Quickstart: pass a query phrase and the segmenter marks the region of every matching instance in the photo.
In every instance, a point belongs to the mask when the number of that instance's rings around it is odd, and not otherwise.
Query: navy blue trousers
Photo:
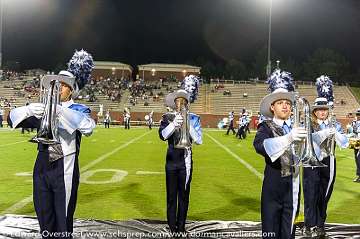
[[[79,171],[77,159],[75,161],[72,179],[71,194],[68,206],[66,200],[66,191],[64,179],[64,162],[63,158],[51,163],[49,162],[47,153],[43,152],[39,152],[34,168],[33,179],[33,197],[34,205],[40,227],[40,231],[46,235],[50,235],[45,238],[71,238],[71,234],[73,231],[73,217],[75,210],[79,180]],[[51,236],[51,234],[56,232],[58,236]]]
[[[330,161],[330,157],[325,157],[322,162],[327,165],[327,167],[315,168],[313,169],[309,168],[305,168],[303,176],[304,196],[304,207],[305,225],[309,227],[317,226],[323,228],[326,221],[327,215],[327,209],[328,203],[331,197],[336,176],[336,160],[334,159],[331,167]]]
[[[298,209],[298,200],[296,200],[296,208],[294,208],[293,197],[293,183],[292,176],[282,177],[281,176],[280,170],[273,168],[266,164],[262,189],[261,200],[261,207],[262,229],[263,235],[268,235],[262,238],[278,238],[285,239],[294,238],[295,233],[291,231],[293,226],[292,222],[294,212],[297,213]],[[298,198],[299,194],[297,194]]]
[[[354,153],[356,165],[356,175],[359,176],[360,176],[360,153],[358,153],[359,151],[360,150],[356,149],[355,148]]]

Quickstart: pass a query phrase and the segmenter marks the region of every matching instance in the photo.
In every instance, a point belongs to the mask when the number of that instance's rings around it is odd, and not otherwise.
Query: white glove
[[[32,116],[34,116],[39,119],[43,116],[45,108],[45,105],[42,103],[32,103],[27,106],[29,115]]]
[[[329,136],[333,135],[337,132],[336,131],[335,127],[331,127],[330,129],[329,127]]]
[[[173,121],[174,126],[177,128],[181,127],[181,126],[183,122],[183,116],[182,118],[181,114],[176,114],[176,115]]]
[[[294,128],[293,128],[289,134],[290,139],[291,143],[293,141],[300,141],[306,138],[307,136],[307,132],[304,127],[296,127]]]

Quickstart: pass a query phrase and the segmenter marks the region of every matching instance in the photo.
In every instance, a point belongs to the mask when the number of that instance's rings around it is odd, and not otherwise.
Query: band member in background
[[[147,124],[150,130],[152,129],[153,121],[153,111],[152,111],[148,114],[150,115],[146,115],[145,118]]]
[[[92,56],[83,50],[76,51],[69,63],[67,71],[61,71],[56,78],[61,82],[60,95],[61,104],[57,106],[59,121],[58,132],[61,144],[38,144],[38,153],[34,168],[33,177],[33,201],[41,232],[54,233],[62,233],[63,238],[71,238],[70,234],[73,232],[73,216],[75,211],[78,187],[79,183],[79,168],[78,159],[81,139],[81,135],[90,136],[96,124],[90,116],[90,109],[84,105],[74,103],[72,99],[76,97],[78,92],[83,88],[89,79],[93,64]],[[10,113],[10,118],[14,128],[18,128],[22,127],[29,128],[33,127],[39,129],[44,112],[45,106],[41,103],[33,103],[26,106],[13,109]],[[45,77],[44,82],[49,84],[49,76]]]
[[[290,149],[291,142],[303,140],[306,136],[306,130],[301,127],[292,127],[290,119],[292,103],[294,100],[294,88],[290,73],[277,69],[272,73],[267,82],[272,93],[269,94],[263,98],[260,104],[260,113],[268,118],[258,125],[258,129],[253,144],[257,153],[263,156],[266,163],[262,188],[261,199],[261,213],[262,229],[263,235],[273,235],[265,238],[281,238],[285,239],[294,238],[295,233],[294,224],[293,224],[298,211],[299,204],[300,186],[299,171],[298,167],[292,167],[294,155]]]
[[[229,135],[229,131],[232,130],[234,136],[236,132],[235,133],[234,126],[234,111],[230,111],[232,112],[229,112],[228,123],[229,121],[228,129],[226,135]]]
[[[250,125],[252,114],[250,114],[247,112],[243,113],[246,115],[246,120],[245,131],[246,135],[247,133],[250,134]]]
[[[246,133],[245,129],[248,122],[247,121],[247,115],[244,113],[239,119],[239,125],[238,130],[236,136],[237,137],[240,139],[245,139],[246,137]]]
[[[167,221],[171,232],[185,232],[185,225],[189,203],[190,185],[192,177],[192,147],[176,148],[181,134],[186,133],[190,134],[190,142],[197,144],[202,144],[202,133],[200,121],[200,117],[198,115],[191,113],[187,113],[185,116],[177,111],[175,102],[185,98],[187,104],[194,102],[196,98],[198,90],[199,80],[196,76],[190,75],[185,78],[182,83],[182,89],[169,94],[165,99],[165,104],[173,109],[175,112],[169,112],[163,115],[160,125],[159,132],[160,139],[168,141],[168,147],[166,157],[166,180],[167,202]],[[184,117],[188,117],[189,121],[189,132],[184,132],[182,126],[184,121]]]
[[[129,108],[125,108],[124,111],[123,115],[124,119],[125,130],[126,129],[130,129],[130,120],[131,116]]]
[[[325,230],[324,226],[327,215],[327,206],[332,193],[336,174],[336,162],[334,154],[334,148],[331,152],[332,139],[335,139],[333,146],[335,146],[335,141],[341,148],[346,148],[348,145],[348,140],[346,136],[343,132],[340,123],[335,120],[334,115],[329,115],[329,111],[330,107],[333,107],[333,99],[332,82],[327,76],[321,75],[316,81],[318,95],[312,107],[313,127],[314,132],[313,137],[315,151],[318,158],[327,167],[304,167],[303,173],[304,207],[305,224],[304,231],[305,236],[310,237],[325,238]]]
[[[355,113],[355,119],[352,123],[351,126],[352,124],[354,138],[359,139],[360,139],[360,109],[358,109]],[[360,183],[360,156],[359,149],[354,148],[354,154],[356,165],[356,176],[353,182]]]
[[[105,113],[104,122],[105,128],[109,128],[109,127],[111,120],[110,112],[108,109],[106,115]]]

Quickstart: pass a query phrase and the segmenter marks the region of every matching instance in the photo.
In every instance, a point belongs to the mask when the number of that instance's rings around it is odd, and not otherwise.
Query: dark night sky
[[[20,61],[23,68],[39,67],[49,69],[59,63],[66,63],[70,58],[74,50],[83,48],[91,52],[96,60],[108,60],[119,61],[133,65],[155,62],[184,63],[202,57],[215,61],[235,58],[248,63],[259,49],[267,44],[269,0],[2,0],[4,17],[3,38],[3,61],[13,60]],[[355,70],[360,62],[360,0],[273,0],[272,48],[285,58],[291,57],[301,63],[315,49],[322,47],[332,48],[345,55]]]

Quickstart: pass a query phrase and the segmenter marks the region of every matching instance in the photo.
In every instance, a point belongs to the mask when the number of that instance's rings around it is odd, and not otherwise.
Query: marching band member
[[[226,135],[228,135],[230,130],[233,132],[233,135],[236,133],[234,129],[234,111],[230,111],[232,112],[229,112],[228,123],[229,121],[228,129]]]
[[[104,121],[105,128],[109,128],[109,127],[111,120],[110,112],[108,109],[107,112],[105,116]]]
[[[238,130],[236,136],[237,137],[240,139],[245,139],[246,137],[246,131],[245,131],[247,123],[248,123],[247,115],[245,112],[239,119],[239,125]]]
[[[169,112],[163,115],[159,130],[159,135],[160,139],[168,141],[168,147],[166,157],[166,179],[167,201],[167,221],[171,232],[185,232],[185,225],[189,203],[190,185],[192,177],[192,147],[178,148],[176,146],[179,140],[180,136],[183,132],[182,125],[184,121],[184,117],[188,117],[190,128],[189,126],[190,141],[196,144],[202,144],[202,133],[200,121],[200,117],[196,114],[190,113],[186,114],[189,116],[184,116],[180,113],[175,111],[176,112]],[[182,89],[167,95],[165,99],[165,104],[174,110],[176,110],[176,102],[182,99],[185,99],[187,105],[193,102],[196,98],[198,90],[199,80],[196,76],[191,75],[186,77],[182,83]]]
[[[304,234],[309,237],[325,237],[325,230],[324,226],[327,215],[327,205],[331,196],[336,174],[336,161],[334,155],[330,155],[331,142],[331,138],[335,137],[334,139],[340,147],[345,148],[348,146],[348,140],[342,130],[340,123],[335,120],[334,116],[329,115],[329,110],[333,103],[332,81],[327,76],[321,75],[316,81],[318,95],[312,107],[313,121],[313,128],[314,132],[313,137],[315,151],[320,161],[328,167],[306,167],[303,171],[304,209],[305,223]]]
[[[360,139],[360,109],[358,109],[355,113],[355,120],[352,122],[353,134],[355,138],[356,139]],[[354,154],[356,165],[356,176],[353,182],[360,183],[360,156],[359,149],[354,148]]]
[[[152,129],[153,119],[153,112],[154,114],[153,109],[149,114],[145,116],[145,119],[148,126],[150,130]]]
[[[83,50],[76,51],[69,63],[67,71],[62,71],[55,77],[61,82],[60,95],[61,105],[57,105],[58,117],[59,121],[58,132],[61,144],[54,144],[50,145],[46,144],[38,143],[38,153],[34,168],[33,177],[33,197],[34,205],[40,227],[40,231],[55,232],[61,233],[66,238],[70,238],[73,231],[73,216],[75,211],[78,187],[79,183],[79,168],[78,159],[82,135],[90,136],[95,126],[95,122],[90,116],[90,110],[86,105],[77,104],[72,100],[85,85],[89,79],[93,64],[92,56]],[[33,127],[39,129],[42,118],[44,114],[44,104],[40,103],[33,103],[26,106],[13,109],[10,113],[13,128],[18,128],[25,127],[29,128]],[[45,84],[47,79],[53,79],[53,76],[44,79]]]
[[[294,87],[292,83],[292,78],[290,73],[276,69],[271,75],[267,82],[272,93],[269,94],[263,98],[260,104],[260,113],[268,118],[258,125],[258,130],[253,143],[256,152],[263,156],[266,163],[262,188],[261,199],[261,213],[262,229],[263,235],[271,235],[275,232],[274,238],[283,238],[285,239],[294,238],[295,232],[293,223],[297,214],[299,205],[300,183],[298,171],[298,167],[293,167],[293,156],[290,146],[292,142],[304,139],[307,135],[305,129],[301,127],[292,127],[290,119],[292,103],[294,100]]]
[[[130,119],[131,117],[129,108],[125,108],[123,113],[124,121],[125,129],[130,129]]]

